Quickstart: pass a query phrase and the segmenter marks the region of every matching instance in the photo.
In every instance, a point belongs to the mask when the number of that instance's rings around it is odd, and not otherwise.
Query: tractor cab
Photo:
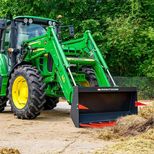
[[[12,68],[15,64],[20,63],[20,55],[22,48],[22,43],[32,38],[46,34],[47,27],[50,26],[55,26],[55,30],[58,31],[58,23],[56,20],[45,18],[29,16],[18,16],[20,17],[16,17],[12,20],[5,20],[1,19],[0,22],[0,36],[1,42],[0,40],[1,52],[2,52],[6,54],[9,54],[8,59],[9,62],[11,66]]]
[[[14,20],[15,23],[14,23],[17,30],[16,37],[16,48],[19,49],[20,49],[23,42],[32,38],[46,34],[47,27],[50,26],[54,26],[56,28],[58,26],[58,22],[54,20],[45,18],[31,17],[26,17],[22,16],[24,17],[16,17]]]

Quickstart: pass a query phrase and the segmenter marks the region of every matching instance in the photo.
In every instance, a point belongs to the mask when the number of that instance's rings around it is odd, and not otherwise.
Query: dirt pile
[[[151,107],[145,107],[140,110],[139,115],[132,115],[128,116],[118,119],[117,123],[114,127],[110,127],[99,130],[98,137],[100,139],[108,140],[113,139],[118,139],[122,137],[125,137],[138,135],[147,131],[150,129],[154,128],[154,110],[153,106],[149,106]]]
[[[144,117],[142,118],[148,119],[152,117],[154,117],[154,102],[152,103],[150,104],[152,105],[141,107],[139,109],[139,116]]]
[[[0,154],[20,154],[19,150],[18,149],[10,148],[0,148]]]
[[[103,149],[98,150],[94,153],[99,154],[124,154],[122,153],[128,154],[132,154],[132,153],[136,154],[140,153],[141,154],[145,154],[145,153],[149,154],[153,154],[154,148],[154,104],[151,106],[147,106],[140,108],[139,113],[138,115],[127,116],[119,119],[117,122],[117,125],[113,127],[105,128],[99,131],[98,136],[99,139],[108,140],[114,140],[115,144],[111,146],[109,146]]]
[[[141,154],[153,154],[154,148],[154,129],[149,129],[146,133],[138,135],[138,136],[133,137],[125,139],[122,140],[124,141],[120,141],[112,146],[107,147],[103,149],[98,150],[94,153],[99,154],[124,154],[122,153],[128,154],[132,154],[132,153],[136,154],[140,153]]]

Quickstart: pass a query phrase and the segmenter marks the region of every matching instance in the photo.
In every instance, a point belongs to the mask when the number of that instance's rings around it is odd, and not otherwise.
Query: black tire
[[[42,78],[39,74],[38,70],[36,69],[30,65],[24,65],[17,67],[12,74],[9,83],[8,93],[9,91],[8,98],[9,98],[12,110],[17,117],[17,118],[22,119],[33,119],[38,116],[43,108],[44,105],[46,100],[45,99],[45,95],[44,91],[45,85]],[[18,77],[21,76],[25,79],[28,86],[28,96],[26,104],[22,109],[17,108],[14,102],[13,101],[12,94],[12,90],[13,84],[16,78]]]
[[[52,97],[46,97],[46,103],[44,105],[44,110],[50,110],[54,109],[57,105],[58,101],[59,103],[59,98],[55,97],[54,98]]]
[[[7,102],[6,98],[0,97],[0,112],[3,112],[6,106],[6,100]]]
[[[98,86],[97,81],[94,70],[90,68],[85,68],[87,67],[83,68],[82,67],[82,72],[84,72],[86,76],[86,78],[90,85],[90,87],[94,87]]]

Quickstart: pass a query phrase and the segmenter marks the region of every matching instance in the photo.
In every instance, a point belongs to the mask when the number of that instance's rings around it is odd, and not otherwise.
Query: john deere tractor
[[[22,119],[33,119],[37,117],[43,109],[53,109],[56,105],[58,103],[59,97],[64,97],[71,106],[71,117],[76,127],[80,127],[86,124],[100,123],[106,121],[112,121],[121,116],[137,113],[137,107],[135,107],[135,102],[137,99],[137,93],[135,88],[118,87],[115,83],[110,73],[107,65],[89,30],[84,33],[82,38],[63,41],[62,37],[63,33],[61,24],[57,21],[52,19],[30,16],[19,16],[10,20],[6,19],[1,19],[0,22],[0,96],[0,112],[4,111],[8,99],[12,109],[12,110],[17,118]],[[71,35],[73,35],[74,31],[72,26],[68,26]]]

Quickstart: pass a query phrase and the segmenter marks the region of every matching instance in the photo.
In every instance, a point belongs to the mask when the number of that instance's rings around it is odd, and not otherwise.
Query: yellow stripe
[[[45,50],[45,48],[40,48],[33,50],[33,52],[36,52]]]
[[[29,43],[29,45],[32,45],[38,43],[39,45],[40,41],[36,41],[34,42]]]
[[[68,62],[70,60],[77,61],[75,60],[86,61],[92,61],[90,62],[96,61],[94,59],[82,58],[67,58]]]

